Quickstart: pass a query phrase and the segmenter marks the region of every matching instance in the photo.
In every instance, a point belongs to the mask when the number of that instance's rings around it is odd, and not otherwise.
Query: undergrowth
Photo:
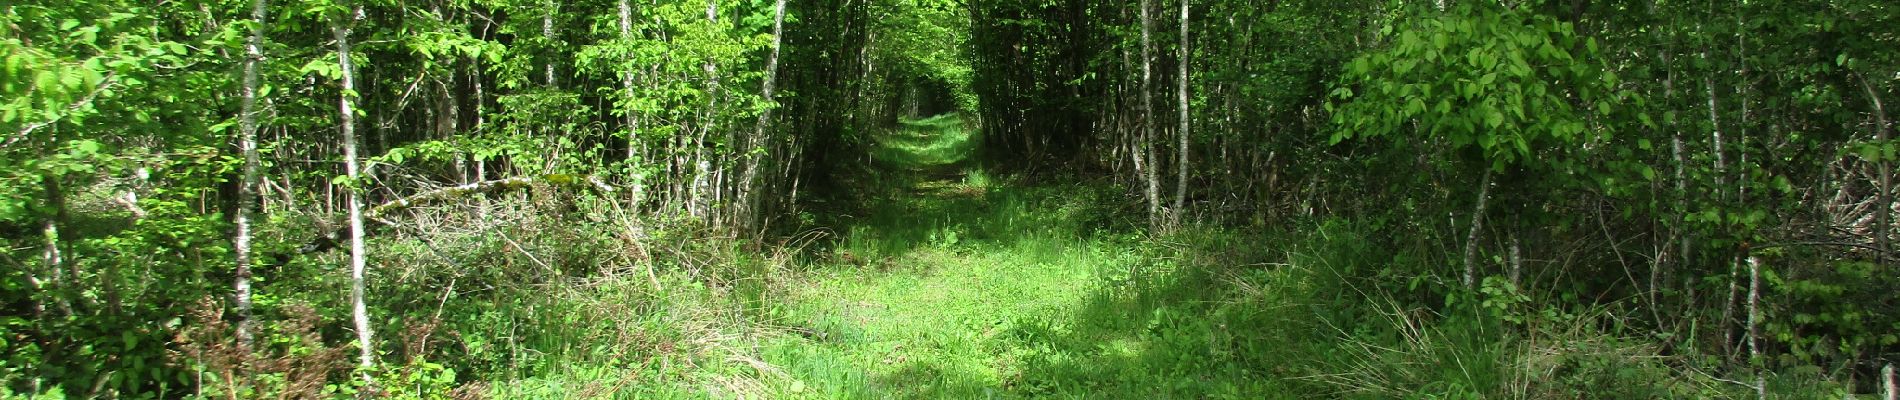
[[[1016,176],[992,175],[970,162],[972,135],[949,128],[960,122],[947,118],[910,122],[909,135],[893,138],[882,157],[914,156],[853,180],[865,189],[822,211],[834,216],[775,245],[747,243],[681,221],[631,218],[589,197],[495,199],[473,212],[416,215],[425,224],[459,229],[412,229],[372,243],[390,258],[376,269],[372,296],[383,340],[395,341],[374,371],[353,371],[346,359],[342,283],[335,275],[288,276],[273,284],[277,293],[332,293],[327,296],[261,297],[260,308],[282,323],[264,327],[261,347],[251,354],[236,353],[216,302],[204,302],[179,336],[177,360],[203,378],[197,398],[337,398],[368,390],[389,398],[1205,398],[1524,399],[1752,397],[1743,371],[1670,352],[1673,343],[1629,327],[1626,304],[1573,302],[1492,276],[1475,292],[1452,286],[1442,249],[1347,218],[1288,221],[1265,231],[1198,224],[1165,236],[1148,236],[1114,185],[1080,179],[1033,185]],[[1839,398],[1821,371],[1794,370],[1764,377],[1776,398]],[[255,375],[232,374],[240,363],[252,363]],[[376,386],[349,377],[367,373]]]

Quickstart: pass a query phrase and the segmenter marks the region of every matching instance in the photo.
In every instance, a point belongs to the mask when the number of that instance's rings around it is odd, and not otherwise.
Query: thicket
[[[760,302],[798,264],[835,261],[851,233],[834,231],[876,163],[876,134],[947,112],[972,127],[980,181],[1106,180],[1099,233],[1146,241],[1142,258],[1198,257],[1179,276],[1131,285],[1130,295],[1158,305],[1143,328],[1220,363],[1179,362],[1183,371],[1290,378],[1290,391],[1336,390],[1369,396],[1578,397],[1628,387],[1627,397],[1873,391],[1900,352],[1893,214],[1893,98],[1900,93],[1900,9],[1879,0],[1744,2],[1595,1],[1491,2],[1139,0],[647,1],[171,1],[16,1],[0,7],[0,256],[0,395],[94,397],[335,397],[370,391],[393,397],[730,396],[764,393],[781,372],[757,358]],[[1072,382],[1056,374],[1031,377],[1032,395],[1073,393]],[[1167,300],[1172,287],[1253,299],[1226,303]],[[1280,246],[1286,255],[1227,257],[1200,249]],[[1261,353],[1311,361],[1311,374],[1279,371]],[[1223,337],[1231,353],[1192,345],[1206,337]],[[1287,275],[1232,260],[1299,266]],[[1093,343],[1062,342],[1058,349],[1091,352]],[[1516,369],[1468,370],[1474,359]],[[1292,348],[1294,338],[1318,337],[1326,344]]]
[[[1286,228],[1349,225],[1372,259],[1336,266],[1337,297],[1389,299],[1392,311],[1423,310],[1425,324],[1393,324],[1382,305],[1349,300],[1350,323],[1385,326],[1429,347],[1472,335],[1539,346],[1538,330],[1583,314],[1617,336],[1655,345],[1661,371],[1720,377],[1750,391],[1764,391],[1768,376],[1820,376],[1856,391],[1871,391],[1896,352],[1893,246],[1892,112],[1884,103],[1896,94],[1896,8],[1879,2],[1519,2],[1097,1],[973,1],[976,86],[990,156],[1058,162],[1072,169],[1104,171],[1128,190],[1127,211],[1145,216],[1154,232],[1195,232],[1212,226]],[[1343,387],[1412,388],[1451,381],[1381,374]],[[1435,394],[1526,395],[1496,387],[1432,387]],[[1473,318],[1505,322],[1487,330],[1459,321]],[[1427,347],[1397,352],[1422,357]],[[1457,367],[1428,361],[1425,369]]]

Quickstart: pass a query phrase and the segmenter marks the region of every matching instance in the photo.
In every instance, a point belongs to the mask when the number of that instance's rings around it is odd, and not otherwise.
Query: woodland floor
[[[1142,277],[1170,273],[1137,245],[1138,240],[1109,228],[1094,191],[1080,184],[1031,186],[995,181],[968,158],[973,139],[953,115],[903,123],[873,154],[883,167],[855,187],[880,188],[856,195],[861,215],[845,217],[847,229],[829,261],[810,268],[786,290],[773,322],[797,333],[768,343],[763,361],[782,369],[793,396],[825,398],[974,398],[1044,396],[1100,398],[1102,393],[1203,396],[1217,394],[1261,393],[1263,383],[1244,370],[1201,364],[1221,359],[1203,356],[1215,343],[1155,343],[1170,339],[1166,303],[1194,301],[1196,285],[1151,285],[1182,280]],[[1182,344],[1198,351],[1175,351]]]

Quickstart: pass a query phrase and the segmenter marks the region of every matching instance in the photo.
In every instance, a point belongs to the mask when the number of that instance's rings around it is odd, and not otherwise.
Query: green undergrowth
[[[1245,232],[1198,226],[1166,237],[1146,237],[1124,224],[1100,221],[1114,198],[1106,188],[1077,184],[1025,187],[1005,184],[980,190],[955,181],[913,181],[916,193],[873,205],[825,260],[805,266],[780,289],[768,318],[781,334],[763,341],[762,359],[783,372],[768,392],[783,398],[1361,398],[1475,399],[1482,398],[1744,398],[1749,392],[1713,377],[1733,372],[1694,369],[1661,350],[1660,343],[1623,330],[1613,307],[1541,308],[1497,279],[1467,306],[1425,307],[1383,287],[1394,281],[1381,273],[1425,268],[1401,249],[1378,248],[1376,234],[1347,221],[1318,222],[1275,232]],[[1786,393],[1811,393],[1806,386]]]
[[[1434,268],[1413,250],[1389,245],[1364,224],[1335,220],[1260,232],[1193,225],[1168,236],[1148,236],[1114,211],[1120,198],[1111,186],[1075,182],[1029,186],[1005,176],[980,184],[913,173],[888,175],[862,192],[852,217],[840,219],[832,239],[806,245],[806,256],[704,240],[696,247],[660,251],[652,272],[629,266],[478,297],[453,298],[449,314],[474,316],[447,322],[436,360],[454,369],[450,386],[438,375],[409,379],[417,394],[474,383],[492,398],[779,398],[804,399],[963,398],[1351,398],[1355,399],[1602,398],[1741,398],[1751,393],[1714,377],[1741,379],[1734,370],[1702,369],[1662,350],[1661,342],[1624,331],[1614,305],[1566,309],[1488,278],[1483,293],[1446,305],[1417,301],[1440,277],[1408,291],[1405,274]],[[1769,388],[1788,398],[1835,393],[1798,376],[1771,375]]]
[[[1116,187],[1080,180],[1032,185],[1010,176],[994,176],[940,153],[958,145],[953,115],[912,122],[883,140],[882,169],[851,178],[857,190],[830,221],[788,249],[749,251],[740,246],[707,245],[648,275],[637,269],[566,285],[497,309],[493,321],[475,321],[487,343],[465,348],[509,348],[511,365],[490,365],[489,393],[499,398],[773,398],[846,399],[922,398],[1260,398],[1447,399],[1514,398],[1740,398],[1753,394],[1727,381],[1746,378],[1739,371],[1707,368],[1663,350],[1663,342],[1624,330],[1619,305],[1545,306],[1567,303],[1520,291],[1500,278],[1487,279],[1481,293],[1436,297],[1464,291],[1441,284],[1455,280],[1430,271],[1449,271],[1430,248],[1350,220],[1296,221],[1265,232],[1192,225],[1165,236],[1145,235],[1137,216],[1117,215],[1126,199]],[[1770,375],[1768,387],[1782,398],[1831,395],[1834,389],[1794,375]]]

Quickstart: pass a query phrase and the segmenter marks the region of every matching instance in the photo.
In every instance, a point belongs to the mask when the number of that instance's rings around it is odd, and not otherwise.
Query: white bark
[[[1517,234],[1513,231],[1510,238],[1509,259],[1510,269],[1508,274],[1509,280],[1514,288],[1521,288],[1522,265],[1521,246],[1519,238]]]
[[[702,123],[693,141],[693,176],[689,193],[688,207],[689,215],[698,218],[707,218],[711,216],[711,205],[707,202],[712,195],[712,163],[711,159],[714,155],[706,148],[706,137],[713,129],[713,115],[718,102],[718,93],[720,82],[717,65],[710,60],[701,65],[709,81],[707,93],[709,97],[706,110],[702,114]],[[718,19],[717,0],[708,0],[706,11],[707,21],[716,23]]]
[[[1892,176],[1890,162],[1883,158],[1876,167],[1878,185],[1876,199],[1877,210],[1874,233],[1875,247],[1879,250],[1876,261],[1885,264],[1890,248],[1890,240],[1893,203],[1891,179]],[[1872,103],[1875,120],[1875,139],[1877,143],[1885,143],[1890,139],[1889,125],[1884,104],[1878,94],[1864,76],[1860,77],[1864,92]]]
[[[556,38],[555,34],[553,18],[558,6],[557,2],[551,0],[544,2],[545,11],[542,17],[542,36],[552,45]],[[556,77],[555,64],[551,57],[544,66],[544,84],[548,87],[553,87],[557,84]]]
[[[368,368],[373,365],[375,352],[372,343],[373,336],[365,299],[366,251],[363,206],[360,190],[352,187],[345,192],[350,229],[351,301],[353,318],[357,335],[357,344],[360,348],[359,367]],[[346,173],[353,185],[360,184],[361,175],[354,123],[353,95],[354,91],[354,77],[350,38],[351,26],[361,14],[361,8],[352,8],[349,14],[335,24],[333,31],[337,44],[336,50],[341,74],[341,92],[339,98],[339,128],[343,143]],[[365,380],[371,379],[366,373]]]
[[[1746,339],[1750,355],[1750,363],[1762,362],[1758,341],[1758,327],[1761,317],[1758,305],[1760,298],[1760,267],[1758,258],[1750,256],[1745,259],[1749,272],[1749,279],[1747,305]],[[1757,367],[1751,367],[1755,372],[1754,388],[1758,399],[1766,399],[1764,378]]]
[[[1151,11],[1151,0],[1140,0],[1140,14],[1142,57],[1141,99],[1143,136],[1139,141],[1146,158],[1149,162],[1146,172],[1146,197],[1149,204],[1148,213],[1151,225],[1155,225],[1161,218],[1159,186],[1159,160],[1155,158],[1154,135],[1152,68],[1154,46],[1151,38],[1153,26]]]
[[[1896,373],[1893,364],[1886,364],[1881,371],[1884,400],[1900,400],[1900,382],[1896,382]]]
[[[60,240],[59,224],[55,218],[49,218],[44,221],[42,231],[44,242],[42,257],[43,263],[51,269],[51,279],[45,287],[50,287],[52,292],[50,296],[54,298],[54,303],[61,312],[61,316],[70,316],[74,313],[66,295],[69,291],[66,286],[74,284],[65,271],[63,254],[60,248]]]
[[[1175,196],[1170,224],[1178,226],[1185,212],[1185,204],[1189,173],[1190,133],[1190,116],[1188,91],[1189,77],[1188,73],[1189,55],[1189,7],[1188,0],[1180,0],[1180,44],[1178,50],[1178,59],[1177,96],[1179,115],[1177,159],[1176,164],[1177,178]]]
[[[1464,250],[1464,270],[1462,280],[1463,285],[1468,289],[1475,288],[1476,267],[1478,262],[1477,257],[1477,247],[1485,216],[1493,172],[1488,165],[1481,179],[1481,187],[1472,216],[1469,230]]]
[[[252,342],[251,325],[252,292],[250,278],[253,265],[251,212],[257,205],[260,160],[257,148],[257,135],[258,127],[256,106],[259,88],[258,65],[263,59],[262,49],[267,12],[267,0],[254,0],[252,6],[253,25],[247,42],[243,70],[240,109],[240,133],[238,146],[244,160],[238,192],[239,202],[234,214],[235,228],[234,249],[236,260],[234,275],[234,293],[235,311],[237,315],[236,336],[240,350],[248,350]]]
[[[1706,92],[1706,107],[1711,128],[1711,141],[1714,166],[1715,194],[1716,200],[1727,200],[1726,191],[1730,189],[1726,184],[1726,164],[1723,135],[1719,115],[1717,93],[1712,78],[1704,76],[1703,82]],[[1725,261],[1730,265],[1727,288],[1720,327],[1724,335],[1724,344],[1728,356],[1733,357],[1736,343],[1733,326],[1735,307],[1741,292],[1739,281],[1741,260],[1732,257]],[[1704,49],[1701,53],[1702,60],[1709,61],[1710,57],[1708,50]]]
[[[757,177],[762,162],[761,157],[770,156],[772,152],[766,152],[765,155],[750,155],[738,184],[740,192],[738,200],[741,210],[741,220],[735,222],[748,226],[757,222],[762,206],[754,191],[758,190]],[[766,65],[766,75],[763,82],[762,100],[775,102],[775,92],[782,37],[786,0],[775,0],[772,39]],[[760,115],[751,142],[755,147],[765,147],[769,141],[767,133],[776,104],[763,110]]]
[[[634,188],[629,195],[629,207],[635,209],[635,215],[643,197],[643,180],[641,162],[642,153],[640,149],[642,144],[638,132],[639,123],[637,110],[629,108],[625,111],[627,120],[627,146],[626,155]],[[631,0],[618,0],[619,32],[621,39],[629,44],[634,39],[632,29],[632,11]],[[630,101],[638,97],[634,86],[636,73],[630,65],[627,71],[623,71],[622,82],[625,97]]]

